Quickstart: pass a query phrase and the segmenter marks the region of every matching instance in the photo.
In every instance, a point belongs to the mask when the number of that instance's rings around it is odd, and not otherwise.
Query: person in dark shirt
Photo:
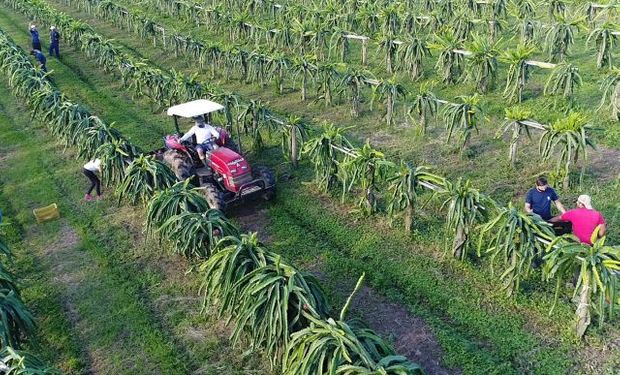
[[[30,54],[34,56],[35,58],[39,63],[42,71],[47,73],[46,64],[46,59],[44,55],[41,51],[37,50],[31,50]]]
[[[50,29],[50,39],[49,54],[50,56],[54,56],[54,51],[55,53],[57,58],[59,58],[59,48],[60,34],[56,28],[55,26],[51,26]]]
[[[551,202],[555,203],[556,207],[562,214],[566,211],[554,189],[549,186],[546,178],[540,176],[536,181],[536,186],[528,191],[525,201],[525,212],[539,215],[543,220],[548,221],[553,217],[551,213]]]
[[[32,40],[32,49],[41,51],[41,45],[39,37],[39,33],[35,25],[31,25],[30,27],[30,31]]]

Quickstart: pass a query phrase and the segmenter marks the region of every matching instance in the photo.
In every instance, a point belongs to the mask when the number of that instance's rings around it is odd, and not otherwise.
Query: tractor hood
[[[214,162],[216,158],[220,162],[228,164],[229,163],[238,162],[242,161],[245,162],[244,157],[235,152],[228,148],[224,147],[220,147],[211,152],[211,158]]]
[[[223,174],[227,174],[229,173],[234,176],[248,172],[251,172],[249,165],[245,158],[239,154],[225,147],[221,147],[212,151],[210,157],[213,167]]]

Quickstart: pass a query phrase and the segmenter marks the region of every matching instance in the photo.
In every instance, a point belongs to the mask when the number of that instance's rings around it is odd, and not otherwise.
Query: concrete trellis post
[[[348,39],[358,40],[361,40],[362,46],[362,65],[366,65],[367,63],[368,51],[368,41],[370,38],[366,36],[359,35],[353,34],[348,34],[343,36]]]
[[[367,64],[368,48],[368,38],[362,40],[362,64],[365,65]]]
[[[204,8],[198,5],[194,5],[194,9],[196,10],[197,16],[195,17],[196,21],[196,26],[199,27],[200,25],[200,20],[202,13],[204,9]]]
[[[158,31],[161,33],[162,43],[164,48],[166,47],[166,43],[165,30],[164,28],[158,25],[154,25],[154,30]],[[154,47],[156,44],[156,38],[154,35],[153,39]]]
[[[527,60],[526,59],[525,64],[530,66],[534,66],[545,69],[552,69],[556,67],[558,65],[552,63],[536,61],[532,60]]]

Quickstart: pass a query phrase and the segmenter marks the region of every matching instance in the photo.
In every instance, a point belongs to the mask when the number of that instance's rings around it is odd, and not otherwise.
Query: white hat
[[[34,24],[30,26],[30,29],[35,29],[36,27]]]
[[[580,203],[588,209],[592,209],[591,198],[589,195],[580,195],[577,200],[578,203]]]
[[[55,26],[51,26],[50,29],[50,30],[54,30],[57,28]]]

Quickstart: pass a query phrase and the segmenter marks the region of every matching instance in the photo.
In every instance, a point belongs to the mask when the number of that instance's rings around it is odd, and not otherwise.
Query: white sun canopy
[[[177,116],[186,118],[190,118],[217,111],[224,109],[223,105],[204,99],[188,102],[170,107],[167,111],[167,115],[172,116]]]

